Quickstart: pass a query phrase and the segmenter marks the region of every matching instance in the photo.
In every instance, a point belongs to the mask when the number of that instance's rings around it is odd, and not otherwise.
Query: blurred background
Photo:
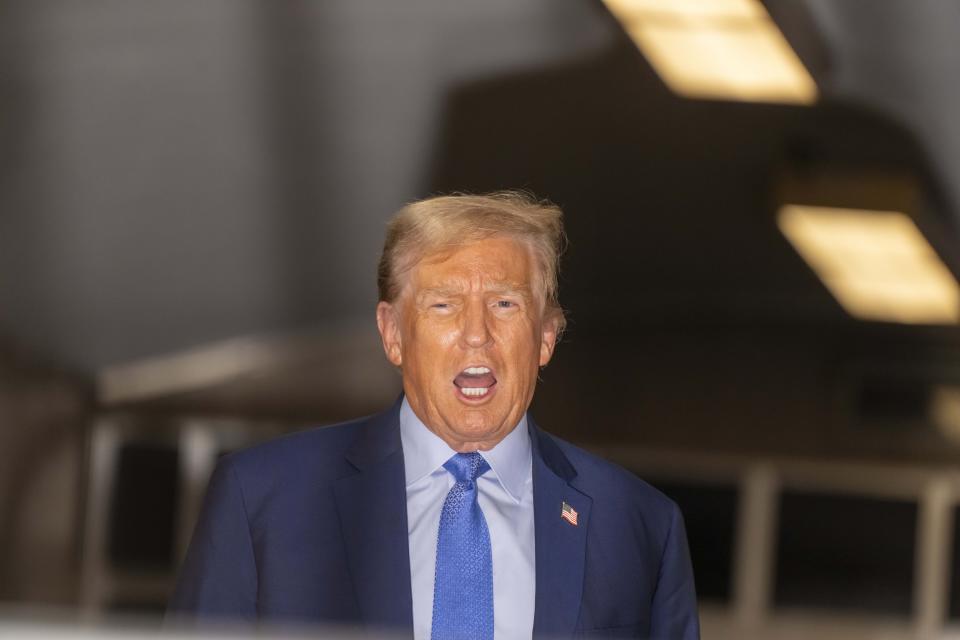
[[[84,0],[6,0],[0,4],[0,606],[19,620],[57,614],[95,622],[130,613],[154,624],[161,614],[217,456],[282,433],[379,411],[392,403],[401,386],[380,352],[374,320],[376,266],[386,219],[405,202],[439,192],[525,188],[564,207],[570,240],[560,284],[571,325],[535,396],[534,415],[550,431],[617,460],[676,499],[686,515],[706,638],[908,638],[960,635],[960,531],[954,526],[960,499],[960,228],[960,5],[953,0],[339,0]]]

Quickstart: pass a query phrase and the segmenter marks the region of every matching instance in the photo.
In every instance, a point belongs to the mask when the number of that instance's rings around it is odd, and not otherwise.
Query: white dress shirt
[[[493,564],[494,640],[528,640],[532,636],[535,599],[535,555],[531,444],[525,415],[516,427],[492,449],[480,453],[491,468],[477,479],[478,499],[489,529]],[[456,452],[421,422],[404,397],[400,413],[400,427],[405,469],[414,633],[415,640],[429,640],[431,632],[436,555],[440,516],[445,498],[454,483],[454,478],[442,465]]]

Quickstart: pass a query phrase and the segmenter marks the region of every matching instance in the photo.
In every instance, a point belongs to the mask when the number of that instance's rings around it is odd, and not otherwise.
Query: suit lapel
[[[569,484],[577,473],[557,445],[530,420],[533,446],[533,473],[536,573],[534,635],[560,638],[572,635],[578,621],[583,588],[586,543],[592,499]],[[560,516],[563,503],[568,504],[577,513],[577,524],[573,525]]]
[[[364,432],[353,446],[346,457],[358,471],[335,482],[334,491],[349,566],[362,620],[368,628],[388,627],[412,630],[412,603],[409,558],[404,464],[399,432],[398,403],[392,410],[371,419]]]

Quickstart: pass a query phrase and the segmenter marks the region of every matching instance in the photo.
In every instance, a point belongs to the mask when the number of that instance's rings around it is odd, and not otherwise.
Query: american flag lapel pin
[[[574,526],[578,526],[578,515],[577,511],[572,508],[566,501],[562,502],[561,514],[561,518],[565,520],[570,524]]]

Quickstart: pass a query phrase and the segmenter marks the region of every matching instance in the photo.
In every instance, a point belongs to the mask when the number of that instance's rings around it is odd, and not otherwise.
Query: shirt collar
[[[401,440],[403,451],[406,482],[407,487],[438,470],[456,452],[418,418],[404,396],[399,415]],[[515,502],[519,503],[526,483],[531,477],[531,445],[525,413],[516,427],[491,450],[481,452],[500,485]]]

